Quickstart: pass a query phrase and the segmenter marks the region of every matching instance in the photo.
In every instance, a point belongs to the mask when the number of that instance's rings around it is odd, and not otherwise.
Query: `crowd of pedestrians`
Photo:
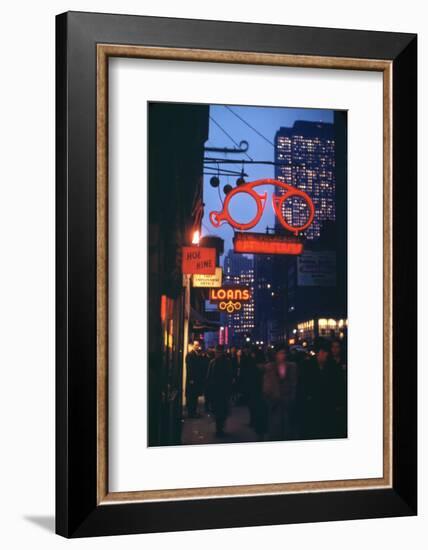
[[[283,345],[272,348],[252,347],[248,346],[241,349],[232,348],[228,350],[221,346],[203,351],[197,341],[186,358],[186,398],[188,418],[198,418],[199,397],[204,396],[205,413],[214,414],[216,425],[216,436],[221,439],[227,431],[227,420],[233,406],[248,406],[250,425],[261,441],[304,439],[339,438],[347,436],[347,370],[342,341],[338,340],[331,341],[320,337],[315,339],[309,351],[290,349]]]

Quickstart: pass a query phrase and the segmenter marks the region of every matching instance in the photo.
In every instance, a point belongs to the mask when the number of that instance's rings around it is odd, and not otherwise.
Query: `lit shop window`
[[[297,325],[297,332],[300,339],[313,339],[315,335],[315,324],[314,320],[308,320]]]
[[[343,337],[344,335],[343,331],[348,325],[348,321],[345,319],[340,319],[338,320],[330,318],[331,319],[325,319],[323,318],[318,320],[318,328],[320,336],[331,336],[338,337],[336,336]]]

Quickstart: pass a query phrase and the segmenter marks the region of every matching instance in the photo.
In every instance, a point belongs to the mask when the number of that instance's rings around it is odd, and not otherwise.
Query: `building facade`
[[[204,145],[208,137],[209,107],[205,105],[150,103],[148,114],[149,201],[148,262],[149,270],[148,293],[148,386],[149,392],[148,415],[148,446],[155,446],[180,443],[181,436],[183,364],[184,320],[183,314],[185,298],[181,265],[181,251],[183,246],[191,244],[194,220],[193,214],[195,199],[201,192],[202,184]],[[145,328],[145,322],[143,318],[142,335]]]
[[[310,240],[318,238],[324,221],[335,221],[335,137],[334,124],[317,122],[301,121],[296,121],[292,127],[281,127],[275,135],[275,176],[278,180],[291,185],[307,193],[313,201],[316,213],[315,220],[305,232],[305,237]],[[291,225],[300,226],[306,222],[308,214],[307,205],[299,198],[292,198],[282,204],[282,215]],[[280,196],[284,191],[278,188],[277,192]]]
[[[347,123],[346,112],[336,111],[334,117],[334,123],[296,122],[292,128],[281,128],[276,135],[275,159],[279,164],[276,169],[277,178],[293,185],[309,194],[315,206],[315,219],[304,235],[304,252],[300,257],[286,257],[283,272],[286,283],[285,296],[284,323],[289,343],[311,342],[317,336],[346,338],[347,328]],[[301,205],[290,202],[283,209],[283,214],[295,224],[302,224],[306,221]]]
[[[254,262],[253,258],[242,254],[235,254],[233,250],[229,250],[224,259],[223,272],[223,285],[242,285],[250,288],[251,294],[251,299],[247,302],[243,302],[241,310],[232,314],[222,314],[222,324],[227,330],[227,343],[231,345],[241,345],[245,342],[247,337],[251,339],[255,325],[254,277]]]
[[[311,343],[317,336],[345,338],[347,330],[347,316],[346,299],[342,299],[337,287],[337,252],[336,225],[333,221],[322,227],[319,239],[308,242],[302,255],[296,258],[289,259],[287,267],[287,289],[286,298],[287,336],[290,343]]]

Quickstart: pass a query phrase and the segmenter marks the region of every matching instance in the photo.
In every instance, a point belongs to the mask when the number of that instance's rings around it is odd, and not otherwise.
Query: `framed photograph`
[[[57,16],[57,230],[57,534],[74,537],[415,515],[417,510],[416,325],[416,116],[417,38],[409,34],[69,12]]]

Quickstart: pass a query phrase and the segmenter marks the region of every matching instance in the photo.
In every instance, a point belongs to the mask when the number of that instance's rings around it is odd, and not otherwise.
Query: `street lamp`
[[[197,245],[199,244],[200,238],[200,234],[199,230],[195,230],[193,234],[192,243],[192,244]]]

